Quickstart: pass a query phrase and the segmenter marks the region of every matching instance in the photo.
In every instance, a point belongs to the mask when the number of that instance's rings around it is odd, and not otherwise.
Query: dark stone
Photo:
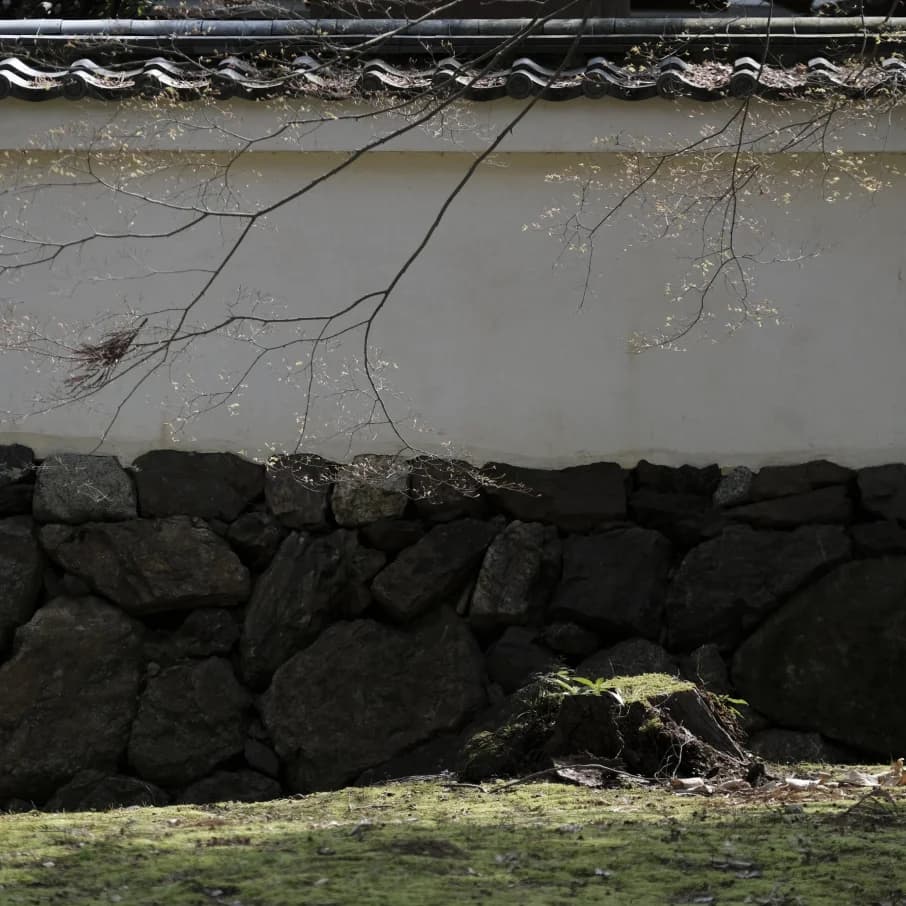
[[[135,490],[128,475],[115,457],[74,454],[62,454],[49,457],[43,461],[37,471],[33,508],[34,518],[40,522],[77,524],[94,521],[116,521],[136,518]]]
[[[800,525],[846,523],[852,521],[854,512],[853,503],[844,484],[815,490],[804,494],[777,498],[739,506],[725,511],[725,516],[735,521],[744,522],[756,528],[792,528]]]
[[[440,604],[455,604],[457,595],[477,572],[487,548],[499,530],[497,525],[474,519],[465,519],[436,526],[416,544],[402,551],[397,558],[379,573],[372,584],[372,593],[387,615],[397,622],[405,622]]]
[[[730,651],[756,626],[789,595],[808,582],[850,556],[850,542],[843,529],[836,526],[803,526],[791,532],[756,531],[747,526],[730,526],[719,536],[696,547],[684,558],[670,586],[666,607],[669,649],[688,651],[711,641],[723,652]]]
[[[40,608],[28,623],[17,630],[12,657],[0,669],[0,798],[13,795],[43,801],[82,770],[90,768],[113,773],[125,748],[135,710],[141,676],[141,651],[139,627],[117,608],[93,599],[57,599]]]
[[[438,523],[466,517],[480,518],[485,514],[486,506],[480,491],[477,471],[468,463],[456,460],[446,460],[429,457],[418,457],[410,462],[411,470],[411,493],[418,515],[431,522]]]
[[[784,764],[807,763],[818,763],[822,764],[845,763],[853,757],[842,747],[829,742],[818,733],[797,731],[777,728],[763,730],[751,736],[747,744],[748,749],[754,754],[765,761]]]
[[[289,788],[299,792],[339,788],[357,777],[366,769],[380,764],[440,733],[456,730],[487,702],[481,680],[482,656],[466,624],[446,609],[404,631],[366,620],[332,625],[310,646],[278,669],[270,688],[262,698],[263,715],[281,760],[288,765]]]
[[[906,529],[894,521],[887,520],[883,521],[853,525],[850,529],[850,535],[853,541],[856,553],[861,556],[871,557],[906,554]]]
[[[564,622],[554,622],[545,627],[543,631],[543,642],[554,651],[572,657],[587,657],[599,649],[600,643],[597,634],[574,623]]]
[[[577,622],[606,636],[643,636],[657,639],[661,632],[663,602],[671,551],[669,542],[657,532],[632,527],[595,535],[569,537],[563,543],[563,569],[561,582],[555,591],[549,614],[552,619]]]
[[[906,750],[906,704],[901,687],[903,640],[906,636],[906,558],[855,561],[839,567],[795,595],[744,642],[733,660],[733,679],[741,697],[778,724],[816,732],[885,757]]]
[[[487,651],[485,660],[488,677],[492,683],[496,683],[507,693],[513,692],[525,685],[537,674],[546,673],[558,666],[558,657],[535,641],[537,633],[531,630],[520,627],[510,627],[504,633]]]
[[[249,766],[260,773],[273,777],[279,777],[280,767],[279,760],[271,747],[254,738],[248,738],[245,743],[244,752],[245,759]]]
[[[83,579],[97,592],[112,600],[129,613],[136,615],[189,608],[238,605],[248,597],[250,584],[248,572],[226,542],[213,533],[205,523],[184,516],[157,520],[134,520],[118,523],[92,523],[70,528],[56,525],[46,526],[40,531],[40,541],[50,556],[59,566]]]
[[[656,492],[668,494],[705,496],[710,500],[721,481],[721,472],[719,466],[713,464],[700,468],[684,465],[677,468],[653,464],[642,459],[635,468],[636,485],[641,489],[649,489]]]
[[[661,646],[646,639],[638,638],[626,640],[588,657],[576,667],[576,675],[593,680],[599,678],[608,679],[618,676],[633,676],[645,674],[660,674],[675,675],[678,671],[676,662]]]
[[[356,528],[386,518],[397,518],[403,515],[409,500],[409,465],[395,456],[365,454],[354,458],[350,464],[339,468],[331,500],[331,507],[337,523],[342,526]]]
[[[368,546],[387,553],[394,554],[418,542],[425,535],[425,529],[422,523],[415,520],[393,519],[383,519],[363,527],[360,531],[360,536],[363,542]]]
[[[264,467],[231,453],[200,453],[171,450],[155,450],[138,457],[132,465],[137,489],[141,515],[145,517],[165,517],[183,515],[232,522],[264,489]]]
[[[359,545],[355,531],[340,530],[314,540],[295,532],[284,541],[270,566],[257,580],[246,614],[241,644],[242,673],[246,680],[255,688],[263,688],[275,670],[295,653],[313,641],[330,622],[357,617],[367,608],[371,600],[367,584],[385,562],[384,554]]]
[[[80,772],[68,783],[57,791],[43,807],[47,811],[82,812],[137,806],[163,806],[169,803],[169,796],[165,791],[154,785],[133,777],[89,769]]]
[[[504,625],[522,625],[534,621],[543,611],[560,567],[560,545],[555,528],[537,523],[522,523],[515,520],[505,527],[491,543],[485,554],[471,599],[469,618],[472,625],[481,629]]]
[[[906,464],[890,464],[860,469],[857,473],[857,480],[862,506],[869,514],[878,518],[894,520],[906,520]]]
[[[750,493],[755,474],[745,466],[740,466],[733,469],[723,476],[713,496],[713,504],[718,507],[728,507],[746,503],[751,500]]]
[[[752,501],[756,501],[796,495],[803,495],[818,489],[838,485],[846,485],[856,473],[849,469],[825,460],[817,460],[802,464],[764,467],[754,477],[750,487],[749,496]]]
[[[191,611],[178,629],[172,633],[157,632],[147,640],[144,647],[145,655],[149,660],[165,666],[190,658],[205,658],[217,655],[227,655],[238,641],[239,629],[234,618],[228,610],[213,608],[205,608]]]
[[[13,630],[32,618],[39,601],[43,578],[43,558],[33,534],[31,520],[22,517],[0,520],[0,656],[6,650],[12,639]]]
[[[707,644],[699,647],[681,660],[682,673],[684,677],[711,692],[718,695],[729,695],[732,689],[730,681],[728,667],[717,646],[713,644]]]
[[[33,478],[35,467],[34,454],[31,448],[18,444],[0,445],[0,489],[27,481]]]
[[[644,488],[633,493],[629,500],[629,508],[632,519],[643,527],[658,531],[680,548],[687,549],[701,540],[709,522],[717,518],[710,498],[691,494],[664,493]]]
[[[178,796],[179,804],[196,804],[201,805],[222,802],[252,802],[267,801],[280,798],[283,793],[280,783],[271,777],[249,770],[219,771],[190,785]]]
[[[552,524],[566,531],[590,531],[612,521],[626,519],[626,473],[619,465],[612,463],[598,463],[557,470],[545,470],[522,468],[500,463],[490,463],[482,469],[483,493],[510,517],[524,521]]]
[[[291,454],[272,458],[267,464],[265,479],[265,497],[270,510],[281,524],[294,529],[311,529],[326,526],[328,518],[328,500],[332,483],[336,475],[337,465],[314,454]]]
[[[254,570],[261,571],[269,565],[288,531],[269,512],[253,511],[242,515],[230,525],[226,534],[226,538],[245,565]]]
[[[32,511],[34,484],[12,484],[0,487],[0,519],[19,515],[29,515]]]
[[[134,721],[128,747],[129,762],[142,778],[166,787],[180,786],[197,780],[228,759],[243,753],[250,701],[249,695],[238,683],[228,661],[213,657],[203,661],[171,667],[149,678]]]

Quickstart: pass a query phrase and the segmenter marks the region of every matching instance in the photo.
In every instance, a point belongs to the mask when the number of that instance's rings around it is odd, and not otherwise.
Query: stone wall
[[[451,767],[469,734],[536,673],[562,663],[589,677],[649,672],[680,673],[719,693],[742,697],[753,749],[771,757],[895,756],[906,752],[906,714],[899,671],[906,653],[906,464],[851,470],[823,461],[751,471],[599,463],[550,472],[490,464],[479,470],[435,460],[361,457],[344,467],[302,454],[259,465],[230,454],[154,451],[125,469],[112,457],[61,454],[38,462],[24,446],[0,447],[0,807],[91,808],[117,803],[257,799]]]

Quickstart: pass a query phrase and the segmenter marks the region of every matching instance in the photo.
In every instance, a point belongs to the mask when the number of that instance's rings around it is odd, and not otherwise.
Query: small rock
[[[906,520],[906,464],[890,464],[861,469],[857,473],[857,482],[863,508],[872,516],[891,520]]]
[[[74,454],[63,454],[47,457],[38,469],[33,504],[34,517],[40,522],[78,524],[95,521],[112,521],[132,519],[137,515],[135,492],[130,478],[115,457]]]
[[[733,469],[723,476],[713,496],[713,504],[718,507],[727,507],[749,502],[751,488],[754,478],[754,473],[746,467],[740,466]]]
[[[31,448],[18,444],[0,445],[0,489],[5,487],[27,481],[33,477],[35,467],[34,454]]]
[[[228,661],[213,657],[203,661],[171,667],[150,678],[142,695],[129,742],[128,753],[130,763],[141,777],[165,787],[187,784],[201,777],[229,758],[243,753],[250,700],[248,693],[239,685]]]
[[[162,806],[169,803],[169,797],[166,792],[153,784],[133,777],[88,769],[80,772],[68,783],[57,791],[44,806],[44,810],[69,812],[86,811],[98,811],[135,806]]]
[[[393,456],[367,454],[354,458],[350,464],[339,469],[330,505],[337,523],[345,527],[359,527],[383,518],[394,518],[402,516],[408,503],[409,471],[407,464]]]
[[[432,607],[455,602],[459,592],[477,572],[485,552],[499,529],[495,524],[473,519],[464,519],[438,525],[414,545],[402,551],[397,558],[379,573],[372,584],[372,593],[386,614],[396,622],[406,622],[420,615]]]
[[[382,519],[363,527],[360,531],[360,537],[365,545],[387,553],[394,554],[418,542],[425,535],[425,529],[422,523],[416,520],[394,519]]]
[[[142,455],[134,461],[133,466],[141,513],[145,517],[167,517],[181,515],[232,522],[256,498],[262,493],[264,484],[264,467],[231,453],[201,453],[172,450],[155,450]]]
[[[587,657],[597,651],[600,645],[597,634],[574,623],[566,622],[554,622],[545,627],[542,636],[545,644],[554,651],[572,657]]]
[[[593,530],[609,522],[626,519],[626,472],[615,463],[597,463],[558,470],[527,469],[500,463],[490,463],[482,469],[482,492],[510,517],[526,522],[539,522],[555,525],[562,530],[579,532]]]
[[[242,515],[230,525],[225,537],[246,566],[260,572],[268,566],[287,533],[287,529],[282,526],[272,514],[261,511],[253,511]]]
[[[291,454],[272,458],[268,463],[265,478],[265,495],[269,509],[281,524],[293,529],[312,529],[326,526],[328,517],[328,500],[333,481],[337,473],[338,465],[313,454]]]

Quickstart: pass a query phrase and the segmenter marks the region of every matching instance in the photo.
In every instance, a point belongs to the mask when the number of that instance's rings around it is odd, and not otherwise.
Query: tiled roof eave
[[[588,58],[584,65],[566,70],[552,70],[530,57],[523,57],[504,67],[485,74],[471,69],[467,60],[449,59],[423,66],[399,67],[382,58],[342,69],[325,66],[311,56],[301,55],[293,60],[261,66],[248,59],[227,56],[205,66],[190,60],[159,57],[106,67],[87,57],[65,66],[38,66],[13,55],[0,60],[0,97],[37,101],[63,97],[74,101],[87,97],[113,101],[139,96],[169,95],[186,101],[210,96],[256,100],[282,95],[320,96],[327,100],[380,93],[405,97],[432,93],[445,96],[457,91],[463,99],[479,101],[537,96],[550,101],[614,98],[626,101],[685,97],[704,102],[752,96],[775,100],[839,97],[853,99],[902,93],[906,84],[906,62],[892,58],[855,66],[839,65],[821,56],[794,67],[766,66],[751,57],[739,57],[732,63],[696,63],[673,57],[643,69],[622,65],[602,56]]]

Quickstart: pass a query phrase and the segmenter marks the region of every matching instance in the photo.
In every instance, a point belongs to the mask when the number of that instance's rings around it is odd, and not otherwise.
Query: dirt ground
[[[0,905],[39,904],[149,906],[371,906],[429,906],[468,903],[532,906],[568,904],[718,904],[906,906],[906,787],[868,790],[825,780],[820,783],[731,792],[677,792],[666,783],[601,790],[544,782],[471,786],[435,779],[358,788],[258,804],[124,809],[101,813],[0,814]],[[879,774],[884,766],[863,768]]]

